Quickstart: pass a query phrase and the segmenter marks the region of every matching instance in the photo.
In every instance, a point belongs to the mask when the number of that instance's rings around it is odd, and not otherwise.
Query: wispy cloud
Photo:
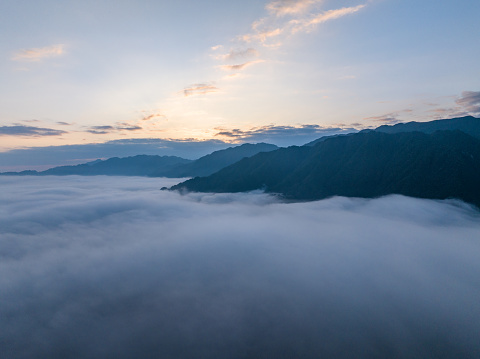
[[[350,14],[357,12],[366,6],[365,4],[352,7],[346,7],[339,9],[331,10],[321,13],[315,15],[310,18],[304,19],[299,19],[291,20],[289,24],[292,26],[291,31],[292,33],[296,33],[302,31],[309,31],[313,29],[317,25],[330,20],[337,19]]]
[[[378,116],[373,116],[364,118],[364,120],[370,121],[379,122],[383,124],[393,124],[401,122],[402,121],[397,118],[398,114],[399,113],[392,113],[394,112]]]
[[[382,124],[394,124],[402,122],[402,120],[398,118],[401,117],[403,113],[404,114],[412,113],[413,111],[414,110],[408,108],[401,110],[397,111],[388,113],[382,115],[363,118],[363,120],[370,121],[378,122]]]
[[[239,59],[243,59],[257,57],[259,56],[259,52],[255,49],[250,47],[250,48],[243,49],[239,50],[232,50],[228,53],[226,54],[216,55],[215,58],[220,60],[229,61],[234,61]]]
[[[57,136],[68,133],[65,131],[48,128],[43,128],[30,126],[16,125],[11,126],[4,126],[0,127],[0,136],[29,136],[33,137],[50,136]]]
[[[107,125],[103,125],[105,126],[93,126],[89,128],[86,132],[94,134],[107,134],[112,132],[116,130],[115,127]]]
[[[92,126],[84,132],[87,132],[93,134],[105,134],[114,133],[120,131],[135,131],[144,129],[141,126],[128,124],[129,123],[117,123],[115,126],[107,125]]]
[[[26,123],[40,123],[41,121],[37,119],[29,119],[27,120],[21,120],[21,122]]]
[[[264,62],[264,60],[256,60],[252,61],[249,61],[241,64],[229,65],[223,65],[219,67],[222,69],[228,71],[237,71],[242,70],[247,67],[255,64]]]
[[[37,48],[25,49],[20,50],[15,53],[12,58],[13,61],[21,61],[34,62],[43,60],[43,59],[55,57],[62,55],[65,51],[65,45],[61,44],[56,44],[58,45],[53,45],[41,48]]]
[[[241,35],[239,39],[249,43],[254,42],[258,42],[265,46],[278,46],[282,43],[278,39],[275,44],[270,44],[268,40],[279,37],[281,35],[291,35],[300,32],[307,32],[311,31],[318,25],[325,22],[343,17],[347,15],[355,13],[364,8],[366,4],[349,7],[345,7],[338,9],[333,9],[317,13],[314,13],[311,8],[313,5],[321,3],[323,1],[309,0],[301,0],[297,1],[284,0],[270,2],[266,7],[271,15],[260,19],[251,24],[252,33]],[[281,19],[286,15],[290,15],[287,19]]]
[[[124,124],[121,126],[116,127],[117,130],[124,131],[134,131],[141,130],[142,128],[141,126],[135,125]]]
[[[270,142],[282,146],[295,144],[299,146],[323,136],[356,132],[355,128],[326,127],[313,124],[305,124],[307,125],[289,126],[284,126],[270,125],[252,128],[248,130],[234,129],[217,128],[217,132],[216,136],[221,137],[228,138],[237,142]]]
[[[278,1],[273,1],[267,4],[265,8],[271,13],[277,17],[281,17],[286,15],[290,15],[302,13],[306,11],[313,5],[323,2],[323,0],[276,0]]]
[[[166,118],[166,116],[164,114],[160,113],[152,113],[154,114],[147,115],[142,118],[142,121],[147,121],[152,120],[156,118]]]
[[[284,29],[280,28],[270,29],[258,29],[259,25],[260,24],[255,24],[253,28],[255,32],[252,34],[246,34],[241,36],[240,39],[246,42],[258,41],[264,45],[265,47],[265,43],[269,38],[278,36],[285,32]]]
[[[461,95],[455,102],[460,106],[461,106],[467,111],[474,114],[480,114],[480,91],[464,91]]]
[[[195,84],[190,86],[186,88],[184,88],[183,93],[185,97],[196,95],[205,95],[209,93],[218,92],[219,90],[217,87],[211,84],[203,83],[198,83],[200,84]]]

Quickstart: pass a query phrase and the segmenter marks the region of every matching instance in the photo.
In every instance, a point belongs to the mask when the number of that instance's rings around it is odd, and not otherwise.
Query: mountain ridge
[[[196,160],[190,160],[175,156],[139,155],[120,158],[118,157],[113,157],[106,160],[97,160],[77,165],[65,166],[59,166],[40,172],[32,170],[17,172],[8,172],[0,173],[0,175],[31,175],[35,176],[54,175],[60,176],[69,175],[80,175],[91,176],[96,175],[131,176],[170,177],[170,178],[203,176],[209,175],[245,157],[251,156],[261,152],[279,149],[275,145],[263,143],[251,144],[248,143],[237,146],[230,147],[226,149],[215,151]]]
[[[373,131],[359,133],[349,136],[329,138],[313,146],[291,147],[257,155],[243,160],[225,168],[210,176],[191,179],[172,187],[172,190],[208,192],[242,192],[263,188],[268,193],[280,193],[285,199],[300,200],[316,200],[338,195],[342,196],[371,198],[396,193],[414,197],[439,199],[457,198],[480,206],[480,191],[477,186],[480,181],[480,140],[458,131],[439,131],[429,134],[418,132],[406,132],[391,134]]]

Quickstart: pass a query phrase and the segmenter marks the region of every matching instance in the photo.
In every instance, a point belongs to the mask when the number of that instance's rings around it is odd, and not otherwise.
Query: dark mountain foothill
[[[142,155],[120,158],[116,157],[105,160],[99,160],[77,165],[56,167],[40,172],[30,170],[19,172],[8,172],[0,173],[0,175],[34,175],[38,176],[47,175],[63,176],[66,175],[79,175],[88,176],[99,175],[122,176],[143,176],[176,178],[185,177],[204,176],[209,175],[245,157],[249,157],[261,152],[271,151],[279,148],[273,144],[259,143],[257,144],[245,144],[213,152],[194,161],[174,156]]]
[[[413,197],[437,199],[456,198],[480,206],[480,140],[460,131],[439,131],[429,134],[418,132],[403,132],[390,134],[379,131],[362,132],[352,135],[332,137],[311,146],[285,148],[244,159],[208,177],[190,179],[171,188],[175,190],[209,192],[234,192],[249,191],[263,188],[267,192],[281,194],[285,199],[300,200],[315,200],[335,196],[361,197],[370,198],[393,194],[400,194]]]
[[[180,165],[166,171],[163,169],[159,169],[151,174],[149,176],[158,177],[165,176],[174,178],[203,176],[207,176],[212,174],[227,166],[232,164],[246,157],[250,157],[259,153],[272,151],[279,148],[275,145],[264,143],[251,144],[247,143],[239,146],[227,148],[227,149],[214,152],[189,163]]]
[[[465,117],[437,120],[426,122],[415,122],[401,123],[389,126],[390,125],[384,125],[374,129],[378,132],[390,133],[411,132],[421,132],[431,134],[437,131],[448,130],[452,131],[459,130],[470,135],[480,140],[480,119],[470,116],[465,116]]]

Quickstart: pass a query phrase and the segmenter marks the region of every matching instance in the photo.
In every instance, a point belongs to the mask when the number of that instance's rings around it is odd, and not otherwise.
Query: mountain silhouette
[[[56,167],[40,172],[30,170],[19,172],[10,172],[0,173],[0,175],[55,175],[59,176],[68,175],[83,175],[87,176],[100,175],[137,176],[168,177],[172,178],[179,177],[185,177],[204,176],[209,175],[245,157],[249,157],[261,152],[279,149],[275,145],[263,143],[256,144],[244,144],[213,152],[194,161],[174,156],[139,155],[130,157],[119,158],[115,157],[105,160],[98,160],[78,165]]]
[[[437,120],[426,122],[415,122],[401,123],[393,125],[382,125],[374,130],[378,132],[389,133],[412,132],[416,131],[431,134],[437,131],[446,130],[459,130],[476,138],[480,139],[480,119],[470,116],[465,116],[465,117]]]
[[[49,169],[38,173],[40,175],[87,175],[85,176],[98,175],[125,176],[147,176],[158,168],[162,168],[167,170],[179,165],[188,163],[192,161],[174,156],[139,155],[135,156],[122,158],[114,157],[103,161],[99,160],[74,166],[61,166]]]
[[[214,152],[189,163],[180,165],[166,171],[162,169],[152,173],[151,176],[186,177],[207,176],[216,172],[223,168],[236,162],[246,157],[250,157],[259,153],[272,151],[279,148],[275,145],[263,143],[253,144],[248,144],[232,147]]]
[[[458,131],[439,131],[429,134],[418,132],[403,132],[391,134],[373,131],[329,138],[312,146],[282,148],[273,152],[263,153],[242,160],[210,176],[191,179],[172,187],[171,189],[204,192],[238,192],[262,189],[268,192],[281,194],[285,199],[300,200],[315,200],[334,196],[365,197],[369,198],[392,194],[399,194],[416,197],[438,199],[457,198],[480,206],[480,140]]]

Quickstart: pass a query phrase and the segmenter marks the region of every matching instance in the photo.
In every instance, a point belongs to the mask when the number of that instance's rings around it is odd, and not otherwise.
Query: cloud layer
[[[161,186],[174,184],[174,180],[74,176],[65,178],[0,178],[2,190],[0,205],[0,330],[2,358],[58,357],[66,358],[189,357],[298,357],[307,358],[330,357],[473,357],[479,352],[480,310],[480,273],[479,214],[460,202],[439,202],[395,196],[372,200],[338,198],[308,203],[285,204],[263,194],[193,194],[185,196],[158,190]]]

